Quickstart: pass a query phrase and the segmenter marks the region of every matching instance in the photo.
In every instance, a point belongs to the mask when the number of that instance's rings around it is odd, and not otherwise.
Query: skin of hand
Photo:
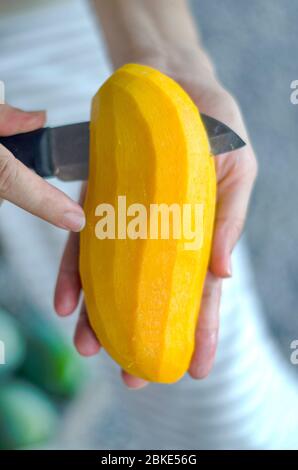
[[[206,377],[210,371],[214,360],[217,343],[219,324],[219,313],[222,279],[232,275],[231,258],[232,251],[241,234],[246,216],[250,196],[257,171],[257,163],[242,118],[239,108],[233,97],[221,86],[208,66],[201,67],[197,74],[183,72],[186,68],[178,63],[170,63],[157,57],[147,57],[141,62],[154,67],[171,76],[188,92],[201,111],[220,120],[225,123],[238,133],[247,143],[246,147],[236,151],[215,157],[217,180],[217,207],[212,250],[209,269],[206,278],[196,333],[196,344],[189,370],[191,376],[197,379]],[[81,291],[81,285],[78,269],[79,237],[73,233],[69,238],[62,260],[55,293],[55,309],[60,316],[70,315],[78,305]],[[95,355],[101,347],[89,325],[85,307],[83,303],[77,325],[74,341],[78,352],[85,356]],[[122,377],[127,386],[131,388],[140,388],[146,385],[147,381],[131,376],[122,370]]]
[[[95,11],[99,19],[111,60],[115,68],[129,62],[146,64],[155,68],[175,79],[186,91],[197,105],[200,111],[218,119],[229,126],[245,140],[247,146],[239,150],[215,158],[217,181],[217,206],[213,242],[209,267],[206,278],[196,332],[196,344],[188,374],[197,379],[207,376],[211,369],[215,355],[219,325],[219,313],[222,279],[232,275],[231,253],[241,233],[246,216],[250,196],[257,171],[256,159],[245,128],[239,107],[234,99],[222,86],[218,80],[212,64],[202,47],[187,2],[182,0],[114,0],[93,0]],[[79,303],[81,286],[78,269],[79,237],[71,233],[61,263],[55,294],[55,309],[59,315],[64,316],[71,314]],[[83,303],[77,325],[74,341],[78,351],[85,356],[96,354],[101,348],[89,324],[85,307]],[[134,389],[144,387],[148,382],[122,372],[123,379],[127,386]],[[82,201],[85,194],[82,190]]]
[[[85,218],[84,213],[80,205],[73,201],[65,194],[48,183],[41,178],[15,158],[11,152],[6,149],[3,145],[0,145],[0,199],[9,201],[25,210],[58,227],[76,232],[81,230],[85,224]],[[5,104],[0,104],[0,136],[7,136],[36,130],[44,125],[45,121],[45,114],[43,111],[27,112],[12,107]]]

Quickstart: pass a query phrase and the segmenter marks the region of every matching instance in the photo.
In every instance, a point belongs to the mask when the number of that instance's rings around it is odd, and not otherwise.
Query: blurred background
[[[259,302],[263,309],[265,320],[289,368],[297,376],[298,370],[290,362],[290,342],[298,337],[298,319],[296,308],[298,299],[297,226],[296,211],[297,195],[297,136],[298,108],[290,102],[290,83],[298,77],[298,65],[295,55],[297,35],[298,4],[289,0],[252,0],[248,2],[233,0],[192,0],[190,4],[199,27],[203,43],[213,59],[221,80],[239,101],[259,160],[259,176],[253,196],[245,235]],[[106,415],[110,391],[102,376],[98,358],[82,361],[75,352],[71,342],[74,319],[57,320],[53,315],[52,296],[59,259],[66,235],[29,216],[6,202],[0,210],[0,246],[1,250],[0,287],[0,338],[6,340],[8,365],[0,368],[0,447],[96,448],[104,430],[111,448],[121,447],[121,416]],[[0,8],[0,79],[6,83],[6,102],[27,109],[47,109],[49,126],[88,120],[90,99],[110,72],[100,36],[91,11],[84,0],[1,1]],[[55,180],[54,184],[76,197],[79,187],[75,182],[66,186]]]
[[[241,106],[259,162],[259,174],[252,200],[246,231],[257,286],[269,324],[288,359],[290,342],[298,335],[298,317],[297,313],[298,293],[297,284],[298,274],[297,249],[298,223],[294,215],[298,198],[297,177],[298,168],[297,151],[298,135],[297,131],[298,119],[298,106],[293,105],[290,100],[291,91],[289,84],[298,77],[298,62],[295,57],[295,46],[297,38],[298,3],[287,0],[253,0],[249,2],[238,2],[234,0],[215,1],[194,1],[191,4],[202,35],[203,42],[216,64],[218,74],[225,85],[237,98]]]

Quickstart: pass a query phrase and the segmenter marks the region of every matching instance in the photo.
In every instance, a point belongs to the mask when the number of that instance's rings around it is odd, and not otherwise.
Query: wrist
[[[150,48],[143,50],[137,49],[127,57],[125,62],[138,63],[150,66],[159,70],[180,83],[195,83],[202,88],[221,87],[217,78],[215,69],[210,59],[204,50],[198,47],[176,47],[171,47],[155,49]]]
[[[200,48],[186,49],[177,48],[162,50],[150,49],[139,51],[128,58],[127,62],[133,63],[137,63],[150,66],[158,70],[172,78],[186,91],[202,112],[208,113],[211,107],[214,111],[214,117],[224,122],[230,123],[241,136],[246,136],[243,125],[240,111],[237,103],[233,97],[223,86],[216,75],[215,69],[210,59],[204,50]]]

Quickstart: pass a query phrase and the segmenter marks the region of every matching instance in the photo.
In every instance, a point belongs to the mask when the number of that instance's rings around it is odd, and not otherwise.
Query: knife
[[[65,181],[84,180],[88,179],[89,141],[89,121],[57,127],[48,127],[29,132],[6,137],[0,137],[0,143],[10,150],[14,155],[18,159],[28,167],[32,169],[39,175],[44,178],[53,176]],[[227,126],[219,121],[207,115],[201,114],[202,120],[206,129],[209,140],[212,155],[217,155],[238,149],[246,145],[244,141],[231,129]]]

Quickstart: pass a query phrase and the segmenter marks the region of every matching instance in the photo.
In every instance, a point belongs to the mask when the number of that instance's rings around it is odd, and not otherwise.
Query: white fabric
[[[219,347],[215,368],[208,379],[198,382],[187,377],[177,384],[170,386],[153,385],[139,392],[128,391],[121,384],[117,368],[105,355],[93,361],[93,367],[98,368],[98,373],[80,400],[69,412],[59,439],[51,446],[63,448],[154,448],[226,449],[297,448],[297,385],[287,371],[261,320],[262,314],[255,292],[245,249],[243,245],[236,250],[234,258],[234,275],[232,280],[225,282],[221,314],[222,318]],[[6,82],[6,101],[22,108],[48,110],[49,124],[56,125],[88,119],[91,97],[109,73],[100,38],[96,31],[86,2],[77,1],[28,2],[34,5],[25,10],[26,2],[19,2],[20,10],[8,11],[0,17],[0,78]],[[21,277],[36,304],[52,312],[52,295],[60,257],[66,234],[45,224],[6,202],[0,210],[0,235],[12,266]],[[52,182],[73,197],[78,193],[78,184]],[[69,330],[70,324],[64,322],[65,328]]]

